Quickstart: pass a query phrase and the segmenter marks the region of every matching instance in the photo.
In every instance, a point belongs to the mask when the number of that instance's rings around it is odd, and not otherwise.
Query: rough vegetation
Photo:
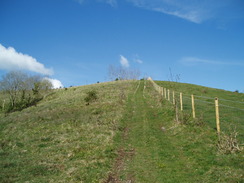
[[[1,109],[7,113],[15,111],[19,111],[30,106],[34,105],[41,100],[46,95],[50,92],[52,85],[48,80],[43,78],[39,76],[29,76],[25,73],[20,71],[12,71],[3,76],[2,80],[0,82],[0,92],[1,92],[3,96],[5,93],[5,98],[3,99]]]
[[[238,153],[242,151],[243,149],[243,147],[241,147],[239,142],[238,141],[237,137],[238,133],[235,131],[233,131],[230,135],[226,135],[226,134],[222,132],[219,136],[218,147],[218,151],[223,154],[227,154]]]
[[[86,103],[87,101],[87,105],[89,105],[89,103],[96,101],[98,99],[97,92],[98,91],[93,90],[91,91],[89,91],[88,90],[87,95],[84,99]]]
[[[206,123],[205,125],[195,125],[193,119],[185,115],[185,123],[176,123],[175,118],[175,109],[168,101],[163,99],[154,89],[149,81],[142,80],[140,81],[119,81],[76,87],[55,90],[36,105],[27,108],[21,111],[16,111],[5,115],[0,112],[0,182],[101,182],[105,183],[134,182],[144,183],[153,182],[227,182],[241,182],[243,178],[243,151],[228,154],[219,152],[217,144],[218,140],[215,129]],[[212,89],[207,89],[210,94]]]

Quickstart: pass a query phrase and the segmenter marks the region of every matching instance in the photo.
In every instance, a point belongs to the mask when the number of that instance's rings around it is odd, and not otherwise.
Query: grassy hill
[[[186,124],[175,123],[175,114],[173,105],[159,95],[149,81],[118,81],[56,90],[35,106],[16,112],[5,115],[0,112],[0,182],[83,182],[87,183],[94,182],[110,183],[115,182],[201,182],[243,182],[243,151],[235,154],[225,154],[218,152],[216,145],[218,140],[215,129],[211,127],[211,123],[196,123],[191,122]],[[243,101],[243,94],[232,93],[208,88],[204,88],[204,95],[210,97],[218,94],[227,100]],[[175,83],[158,82],[159,85],[167,85],[176,88],[186,85],[178,91],[193,92],[200,96],[203,89],[199,86]],[[88,104],[85,100],[88,91],[96,91],[98,96],[97,100]],[[241,102],[234,107],[240,108]]]
[[[216,128],[215,103],[215,98],[217,97],[219,101],[219,109],[220,115],[221,131],[227,134],[229,134],[234,131],[236,131],[239,133],[238,138],[241,144],[244,144],[244,94],[242,93],[233,92],[217,89],[211,88],[195,85],[183,83],[170,82],[166,81],[155,81],[160,86],[165,87],[171,91],[175,91],[175,98],[179,100],[181,91],[183,98],[183,105],[184,111],[190,114],[192,109],[191,104],[191,96],[193,93],[195,101],[196,117],[201,120],[208,124],[211,128]],[[172,98],[172,92],[171,94],[171,100]]]

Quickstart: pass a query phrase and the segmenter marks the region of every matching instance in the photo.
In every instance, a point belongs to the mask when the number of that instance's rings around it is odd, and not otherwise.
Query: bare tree
[[[47,90],[46,91],[52,87],[52,85],[48,80],[44,80],[42,77],[38,76],[29,76],[26,74],[20,71],[11,71],[2,77],[2,79],[0,82],[0,90],[7,94],[9,98],[10,105],[9,107],[10,111],[13,110],[18,109],[16,108],[22,109],[28,106],[32,103],[40,99],[41,99],[41,92],[45,90]],[[16,107],[18,103],[19,107]]]
[[[110,65],[108,69],[108,75],[110,80],[134,80],[139,79],[140,75],[140,71],[137,69],[133,69],[122,67],[116,67],[112,65]]]
[[[25,88],[27,77],[28,79],[27,75],[19,71],[13,71],[8,73],[4,76],[3,76],[2,80],[0,83],[0,89],[6,93],[8,94],[12,107],[14,107],[19,96],[21,91],[23,91],[26,87]]]
[[[117,78],[118,80],[118,75],[116,70],[118,69],[113,65],[109,65],[108,70],[108,74],[109,80],[115,80]]]

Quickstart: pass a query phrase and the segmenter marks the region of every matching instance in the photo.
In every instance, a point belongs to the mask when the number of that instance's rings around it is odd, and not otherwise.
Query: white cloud
[[[197,0],[199,1],[193,0],[123,0],[130,3],[139,8],[147,9],[148,10],[160,12],[164,14],[171,15],[188,21],[199,24],[209,19],[220,20],[222,25],[218,27],[224,27],[223,22],[227,21],[227,22],[231,19],[242,18],[244,17],[242,8],[241,10],[242,5],[241,0]],[[73,0],[81,4],[88,2],[99,2],[108,4],[113,7],[118,7],[118,0]]]
[[[12,70],[21,69],[31,71],[42,74],[47,75],[51,75],[53,74],[53,70],[51,69],[45,68],[45,66],[34,58],[26,54],[21,54],[23,53],[18,52],[13,48],[12,47],[6,48],[2,45],[0,43],[0,69],[8,70]]]
[[[218,65],[222,65],[237,66],[244,66],[244,63],[236,62],[225,62],[213,60],[203,59],[195,57],[182,57],[184,58],[180,59],[180,62],[186,65],[190,65],[205,64]]]
[[[74,0],[77,2],[81,4],[85,3],[84,2],[84,0]]]
[[[135,59],[134,61],[140,64],[144,63],[143,62],[143,61],[139,59]]]
[[[180,18],[185,19],[192,22],[196,23],[200,23],[202,22],[202,18],[200,17],[198,12],[196,11],[183,12],[181,11],[172,11],[174,10],[170,11],[162,8],[155,8],[152,10],[156,11],[161,12],[166,14],[175,16]]]
[[[208,0],[201,1],[189,0],[126,0],[132,3],[137,7],[160,12],[166,14],[171,15],[196,23],[201,23],[206,20],[215,16],[217,11],[222,8],[224,7],[228,7],[229,2],[227,1],[229,0],[214,0],[216,1]]]
[[[96,0],[97,2],[101,2],[106,3],[113,7],[116,7],[117,5],[117,0]],[[92,1],[90,0],[74,0],[80,4],[82,4],[86,1]]]
[[[59,87],[63,87],[63,83],[62,85],[61,81],[57,80],[58,79],[53,79],[45,77],[44,79],[47,80],[52,83],[54,89],[61,88]]]
[[[139,57],[139,56],[140,55],[136,54],[135,53],[133,61],[137,63],[142,64],[143,62]]]
[[[129,67],[129,63],[128,59],[121,55],[120,56],[120,64],[124,67]]]
[[[103,0],[103,1],[113,7],[116,7],[117,5],[117,0]]]

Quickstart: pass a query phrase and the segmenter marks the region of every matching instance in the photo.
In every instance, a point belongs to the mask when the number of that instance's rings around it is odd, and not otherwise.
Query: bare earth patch
[[[118,154],[113,167],[112,171],[109,175],[106,181],[103,182],[106,183],[120,183],[124,182],[129,183],[133,183],[134,181],[133,174],[131,174],[127,175],[127,179],[126,181],[122,181],[120,177],[121,174],[125,167],[125,162],[128,160],[132,159],[135,153],[135,151],[133,148],[127,149],[126,149],[122,147],[119,149],[118,150]],[[128,138],[128,134],[129,130],[128,128],[124,128],[122,138],[123,141],[126,141]]]

